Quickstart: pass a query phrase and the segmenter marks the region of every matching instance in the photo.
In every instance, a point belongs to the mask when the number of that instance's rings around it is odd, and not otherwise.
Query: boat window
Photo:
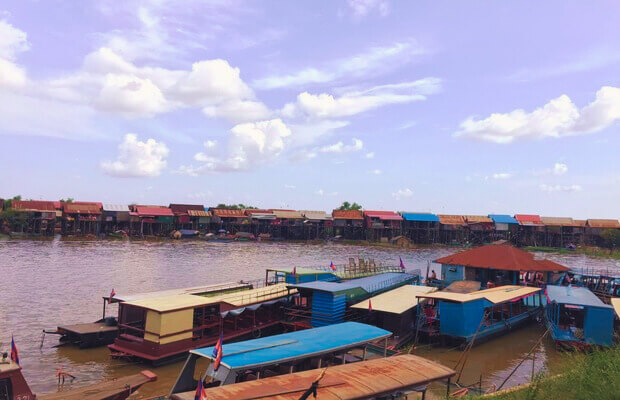
[[[11,400],[13,399],[12,392],[12,387],[11,380],[9,379],[0,379],[0,400]]]
[[[194,368],[193,377],[194,380],[197,381],[201,378],[209,366],[211,361],[211,359],[206,357],[201,357],[196,360]]]

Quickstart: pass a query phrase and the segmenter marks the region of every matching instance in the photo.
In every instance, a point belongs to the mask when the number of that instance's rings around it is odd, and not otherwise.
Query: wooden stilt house
[[[354,240],[359,240],[364,239],[364,217],[362,211],[356,210],[333,210],[332,215],[333,221],[334,235],[339,236],[345,239]]]

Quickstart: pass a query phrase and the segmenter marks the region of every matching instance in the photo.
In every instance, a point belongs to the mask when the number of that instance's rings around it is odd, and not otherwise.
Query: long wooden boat
[[[33,400],[37,399],[42,400],[122,400],[126,399],[143,385],[147,383],[155,381],[158,377],[153,373],[146,370],[140,373],[74,389],[49,394],[37,395],[33,393],[24,377],[20,366],[9,360],[4,359],[0,364],[0,398],[4,400]]]
[[[171,391],[170,395],[196,390],[200,378],[205,378],[209,387],[226,385],[312,369],[364,360],[372,355],[368,348],[373,343],[383,340],[384,346],[376,356],[382,357],[388,354],[385,344],[391,332],[372,326],[355,322],[347,322],[339,324],[293,332],[242,342],[223,345],[220,367],[215,371],[214,364],[213,347],[202,348],[191,351],[179,376]],[[356,348],[358,354],[353,354]]]
[[[316,398],[346,400],[399,398],[405,394],[420,392],[425,393],[427,385],[433,382],[444,380],[448,381],[457,373],[449,368],[418,356],[407,354],[330,367],[320,371],[306,371],[229,385],[209,388],[205,390],[206,398],[212,400],[249,400],[253,399],[272,400],[297,400],[312,387],[314,382],[318,381],[316,385]],[[171,400],[193,400],[195,392],[185,392],[172,395]]]
[[[133,301],[126,301],[119,304],[119,335],[112,344],[108,346],[113,356],[120,358],[134,358],[156,364],[163,364],[185,356],[189,350],[215,344],[221,334],[225,341],[240,340],[244,338],[257,337],[271,330],[278,330],[282,317],[282,304],[288,303],[297,290],[287,288],[285,284],[276,284],[252,289],[212,296],[205,296],[198,294],[180,294],[145,298]]]
[[[533,287],[509,285],[467,293],[459,293],[442,291],[417,295],[418,298],[430,300],[423,306],[418,308],[418,337],[421,334],[432,340],[434,336],[449,341],[462,342],[469,342],[475,338],[475,344],[515,329],[527,323],[542,311],[543,305],[540,288]]]
[[[612,306],[604,303],[593,293],[585,287],[567,286],[557,286],[551,285],[546,288],[547,304],[545,312],[545,318],[552,337],[560,347],[570,349],[578,349],[594,345],[603,346],[612,346],[613,340],[614,310]]]

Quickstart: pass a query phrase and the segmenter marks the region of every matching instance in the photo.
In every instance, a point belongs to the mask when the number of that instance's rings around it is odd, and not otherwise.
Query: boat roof
[[[372,306],[372,310],[396,314],[401,314],[417,306],[420,300],[416,296],[419,294],[425,294],[437,291],[437,288],[433,287],[416,285],[405,285],[377,295],[353,305],[350,308],[369,310],[369,301]]]
[[[220,284],[199,286],[164,290],[125,295],[121,293],[116,295],[112,298],[112,302],[121,302],[119,301],[127,302],[151,298],[162,297],[171,295],[192,294],[205,294],[222,290],[248,287],[251,284],[243,282],[229,282]],[[104,296],[105,300],[109,298],[109,296]]]
[[[404,281],[413,277],[412,275],[405,273],[393,272],[389,272],[341,282],[316,281],[300,284],[289,285],[289,287],[300,289],[306,289],[331,293],[334,294],[346,291],[360,288],[369,293],[373,292],[380,288],[381,285],[395,284],[400,281]]]
[[[441,291],[416,296],[420,298],[431,298],[440,300],[444,300],[463,303],[476,300],[483,298],[494,304],[502,303],[535,293],[541,290],[540,288],[532,287],[509,285],[467,293],[460,293]]]
[[[612,308],[611,306],[604,303],[593,293],[588,289],[584,287],[572,286],[566,286],[548,285],[546,289],[546,294],[550,302],[556,302],[562,304],[567,304],[606,308]]]
[[[223,344],[223,350],[222,363],[232,369],[253,367],[263,365],[286,362],[291,360],[313,356],[358,346],[392,336],[391,332],[373,326],[355,322],[345,322],[343,323],[288,333],[235,343]],[[190,351],[193,354],[212,359],[213,347],[206,347]]]
[[[167,312],[208,305],[210,304],[225,303],[237,307],[265,302],[296,293],[296,291],[287,288],[286,284],[281,283],[259,288],[218,295],[209,297],[189,294],[180,294],[149,298],[126,302],[125,304],[160,312]]]
[[[620,298],[612,298],[611,300],[611,304],[618,318],[620,318]]]
[[[300,267],[295,267],[295,271],[297,275],[334,275],[335,278],[338,271],[332,271],[316,269],[312,268]],[[281,272],[289,274],[293,274],[292,273],[293,268],[273,268],[268,270],[270,271]]]
[[[367,398],[373,398],[377,395],[425,385],[431,382],[448,378],[455,375],[455,371],[440,364],[415,355],[406,354],[385,358],[375,359],[362,362],[333,366],[325,369],[325,374],[319,383],[317,391],[317,398],[323,400],[337,400]],[[307,390],[322,372],[317,370],[306,371],[206,389],[206,398],[213,400],[224,400],[233,399],[242,400],[259,399],[298,400],[303,393]],[[193,391],[174,395],[171,398],[178,400],[194,400],[194,391]]]
[[[6,362],[2,361],[1,363],[0,361],[0,373],[4,373],[13,371],[21,369],[20,368],[20,366],[9,359],[7,359]]]

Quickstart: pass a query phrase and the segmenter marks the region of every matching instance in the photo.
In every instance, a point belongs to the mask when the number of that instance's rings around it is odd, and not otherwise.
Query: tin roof
[[[104,210],[102,211],[115,212],[129,212],[129,205],[111,204],[103,204],[102,209]]]
[[[381,220],[403,220],[402,216],[397,213],[393,211],[376,211],[368,210],[363,212],[364,216],[370,218],[378,218]]]
[[[315,281],[300,284],[288,285],[291,287],[301,289],[307,289],[335,294],[351,290],[360,288],[369,293],[376,292],[376,291],[409,279],[414,277],[408,273],[389,272],[341,282]]]
[[[475,223],[493,223],[493,220],[487,216],[473,215],[467,215],[463,216],[468,224]]]
[[[413,285],[405,285],[372,297],[351,306],[353,308],[365,310],[369,310],[369,301],[373,311],[378,311],[396,314],[401,314],[417,306],[420,300],[415,295],[429,293],[438,290],[434,287]]]
[[[459,265],[477,268],[490,268],[500,270],[523,271],[536,271],[540,272],[547,271],[568,271],[568,268],[549,260],[535,260],[533,254],[510,245],[502,244],[496,245],[487,245],[473,248],[448,256],[437,259],[435,262],[447,265]]]
[[[573,226],[575,225],[573,219],[568,217],[541,217],[541,220],[544,225],[549,226]]]
[[[612,219],[588,219],[587,222],[587,226],[594,228],[620,228],[620,224],[618,220]]]
[[[53,201],[17,201],[15,200],[11,202],[11,207],[16,210],[24,211],[43,212],[55,212],[56,209]]]
[[[333,219],[356,220],[363,220],[363,215],[362,211],[358,210],[334,210],[333,209],[332,214]]]
[[[254,214],[273,214],[273,210],[271,209],[245,209],[244,211],[246,215],[250,216]]]
[[[576,227],[585,227],[587,222],[586,220],[573,220],[575,228]]]
[[[281,363],[296,359],[333,352],[365,344],[391,336],[391,332],[373,326],[355,322],[345,322],[337,324],[316,328],[286,333],[242,342],[223,344],[222,349],[222,355],[221,363],[232,369],[249,368],[277,363]],[[206,358],[213,359],[213,347],[206,347],[190,351],[191,353]]]
[[[324,370],[325,374],[318,385],[317,392],[317,399],[326,400],[348,400],[364,398],[374,398],[379,395],[424,386],[434,381],[445,379],[454,376],[456,372],[438,363],[410,354],[405,354],[391,357],[375,359],[362,362],[332,366]],[[266,400],[298,400],[313,383],[321,372],[316,369],[229,385],[220,386],[206,389],[206,397],[211,400],[226,400],[230,399],[243,400],[257,399]],[[178,394],[173,394],[172,398],[176,400],[194,400],[194,391]]]
[[[63,205],[63,212],[69,214],[92,214],[97,215],[101,213],[102,204],[93,202],[70,202],[72,203],[64,202]]]
[[[496,223],[511,224],[518,224],[518,221],[514,218],[509,215],[505,215],[493,214],[488,216]]]
[[[211,215],[212,214],[208,211],[203,210],[205,209],[197,210],[199,209],[191,209],[187,211],[187,213],[189,216],[198,217],[210,217]]]
[[[523,286],[508,285],[467,293],[459,293],[442,291],[426,294],[419,294],[418,298],[431,298],[441,300],[445,300],[463,303],[476,300],[483,298],[494,304],[502,303],[535,293],[541,290],[541,288]]]
[[[200,205],[180,204],[170,204],[169,207],[173,213],[173,214],[178,215],[188,215],[188,211],[190,210],[199,211],[204,211],[204,206]]]
[[[147,206],[136,206],[136,211],[139,217],[140,216],[172,216],[174,215],[170,209],[165,207]]]
[[[516,214],[514,217],[519,223],[520,225],[539,226],[543,226],[543,224],[539,215]]]
[[[430,222],[439,222],[439,217],[433,214],[429,213],[418,213],[406,212],[402,212],[401,214],[404,220],[407,221]]]
[[[445,225],[466,225],[465,218],[461,215],[438,215],[440,223],[440,224]]]
[[[611,306],[604,303],[587,288],[574,286],[562,286],[548,285],[545,292],[549,301],[564,304],[568,304],[584,306],[590,306],[604,308],[612,308]]]
[[[306,219],[311,220],[331,220],[332,218],[331,216],[327,215],[327,213],[323,211],[307,211],[303,210],[305,211],[300,211],[301,213]]]
[[[246,216],[244,210],[240,209],[235,209],[215,208],[211,208],[211,210],[210,210],[214,216],[228,218],[242,218]]]
[[[274,210],[273,212],[279,220],[280,219],[303,219],[302,213],[298,211],[280,210]]]

